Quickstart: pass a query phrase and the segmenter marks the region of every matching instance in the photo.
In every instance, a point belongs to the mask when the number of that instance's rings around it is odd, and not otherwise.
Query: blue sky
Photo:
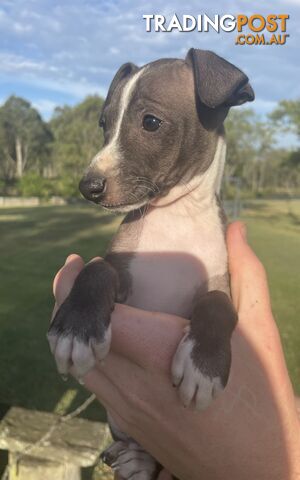
[[[223,56],[240,67],[247,73],[256,92],[256,102],[252,105],[261,115],[270,112],[279,100],[300,98],[300,64],[299,60],[300,30],[300,0],[268,0],[263,3],[257,0],[213,0],[206,2],[199,0],[149,1],[130,0],[0,0],[0,104],[11,94],[27,97],[47,120],[56,105],[77,103],[89,94],[97,93],[104,96],[115,71],[123,63],[127,61],[142,64],[161,57],[184,57],[190,47],[209,49]],[[237,32],[181,33],[147,33],[142,15],[154,13],[164,14],[169,18],[175,12],[180,16],[184,14],[254,14],[287,13],[291,17],[287,24],[290,37],[285,46],[235,46],[234,41]]]

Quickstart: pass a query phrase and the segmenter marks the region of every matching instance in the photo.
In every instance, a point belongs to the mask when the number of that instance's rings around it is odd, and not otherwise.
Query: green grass
[[[64,262],[67,255],[72,252],[79,253],[86,261],[94,256],[103,254],[120,219],[115,216],[106,215],[98,209],[87,206],[72,205],[64,207],[10,208],[0,209],[1,261],[0,296],[1,300],[0,309],[0,404],[3,410],[6,405],[19,405],[27,408],[53,411],[58,409],[63,410],[65,406],[76,407],[88,394],[74,381],[63,382],[57,374],[46,340],[46,334],[53,304],[51,285],[54,274]],[[104,418],[104,412],[95,404],[87,411],[87,416],[100,420]]]
[[[45,337],[53,303],[51,283],[54,274],[70,252],[80,253],[86,261],[94,256],[103,254],[120,219],[106,214],[91,205],[75,205],[63,207],[11,208],[0,209],[1,261],[0,296],[1,300],[0,309],[0,403],[3,408],[8,404],[51,411],[73,407],[79,404],[87,394],[77,383],[71,380],[65,383],[58,376]],[[242,217],[248,225],[249,241],[265,265],[269,278],[274,312],[281,332],[287,361],[296,392],[300,395],[300,335],[298,290],[300,282],[300,235],[300,201],[285,202],[281,201],[256,201],[244,206]],[[104,411],[95,404],[86,414],[90,418],[103,420]]]

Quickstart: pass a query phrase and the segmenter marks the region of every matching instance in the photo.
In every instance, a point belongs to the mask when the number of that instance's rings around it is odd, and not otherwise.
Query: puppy
[[[48,337],[60,374],[67,375],[71,365],[80,378],[109,352],[111,337],[110,317],[116,301],[143,309],[170,313],[190,319],[189,327],[184,333],[173,360],[171,376],[183,404],[203,411],[225,387],[229,376],[231,360],[231,336],[237,321],[237,316],[230,299],[225,238],[225,220],[219,197],[226,150],[223,124],[230,107],[254,100],[254,94],[246,75],[235,66],[210,51],[190,49],[185,59],[162,59],[140,67],[127,63],[120,68],[113,79],[101,113],[100,124],[104,133],[104,145],[92,161],[80,184],[80,189],[85,198],[111,211],[127,212],[104,260],[90,263],[79,274],[69,295],[58,311],[49,329]],[[131,439],[122,433],[110,422],[113,435],[116,441],[103,455],[105,461],[118,469],[122,479],[149,480],[156,478],[159,467],[153,458]]]

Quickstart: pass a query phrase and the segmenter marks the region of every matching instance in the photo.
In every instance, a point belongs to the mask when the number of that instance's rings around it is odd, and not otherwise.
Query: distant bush
[[[233,200],[237,198],[243,199],[246,198],[255,198],[255,193],[253,192],[248,188],[244,185],[242,185],[239,187],[233,184],[228,183],[224,183],[221,190],[222,194],[222,198],[226,200]]]
[[[59,178],[55,181],[56,189],[56,193],[54,194],[61,196],[65,198],[76,198],[81,197],[78,186],[80,178],[72,177],[68,176],[64,176],[60,178]]]
[[[64,198],[80,198],[80,193],[78,187],[79,179],[73,177],[67,176],[56,178],[45,178],[35,173],[27,173],[18,181],[17,188],[19,194],[23,197],[37,197],[46,200],[53,196],[60,196]]]
[[[18,185],[18,191],[21,196],[26,197],[36,196],[43,199],[48,199],[52,196],[56,194],[55,189],[55,184],[52,179],[44,178],[36,173],[28,173],[19,180]]]

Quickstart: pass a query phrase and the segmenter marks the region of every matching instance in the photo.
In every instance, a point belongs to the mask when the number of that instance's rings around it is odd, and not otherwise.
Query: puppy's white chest
[[[192,314],[194,295],[202,289],[206,290],[210,279],[215,276],[222,275],[226,272],[227,256],[222,228],[217,211],[204,212],[201,218],[192,219],[174,215],[156,208],[145,218],[139,238],[139,243],[129,267],[132,280],[132,291],[126,303],[130,305],[148,310],[157,311],[188,317]]]

